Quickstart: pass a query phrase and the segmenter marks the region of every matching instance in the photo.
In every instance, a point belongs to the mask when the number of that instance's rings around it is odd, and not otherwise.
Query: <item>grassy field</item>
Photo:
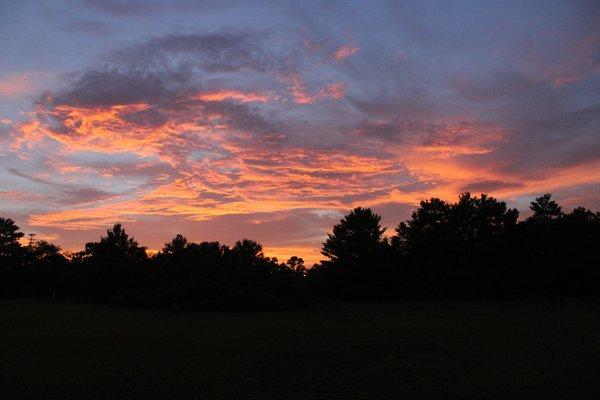
[[[492,398],[554,399],[600,398],[600,299],[557,299],[467,303],[418,302],[366,304],[333,303],[293,312],[234,314],[219,314],[118,309],[99,306],[22,301],[0,301],[0,398],[113,399],[172,398],[243,399],[386,399],[413,398]]]

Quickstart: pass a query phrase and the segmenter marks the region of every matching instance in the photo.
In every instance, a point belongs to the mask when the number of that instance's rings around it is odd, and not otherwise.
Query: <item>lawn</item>
[[[298,311],[267,313],[229,314],[136,310],[90,305],[27,301],[0,301],[0,398],[111,399],[173,398],[240,399],[384,399],[421,398],[493,398],[554,399],[600,398],[600,299],[519,300],[502,302],[429,302],[329,303]]]

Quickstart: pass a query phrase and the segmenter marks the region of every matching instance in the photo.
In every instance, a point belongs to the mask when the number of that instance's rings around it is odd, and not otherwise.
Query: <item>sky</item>
[[[389,234],[423,200],[434,196],[454,202],[460,192],[489,193],[526,214],[530,200],[548,191],[567,209],[580,205],[600,210],[600,3],[596,1],[440,1],[287,2],[63,0],[47,1],[0,1],[0,216],[13,218],[23,230],[73,251],[96,239],[117,221],[142,244],[156,250],[180,232],[193,241],[218,241],[229,244],[246,237],[263,243],[266,254],[284,260],[295,254],[311,263],[319,260],[320,245],[330,228],[355,206],[370,207],[380,214]]]

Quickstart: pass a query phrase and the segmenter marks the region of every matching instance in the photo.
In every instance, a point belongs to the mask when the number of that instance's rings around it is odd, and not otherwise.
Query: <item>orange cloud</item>
[[[247,149],[239,148],[237,157],[208,163],[192,163],[192,172],[185,177],[166,183],[144,193],[134,200],[108,201],[99,206],[66,210],[32,215],[28,221],[31,225],[44,226],[60,226],[66,229],[87,229],[104,226],[111,221],[122,220],[131,220],[140,215],[182,215],[194,220],[203,220],[230,214],[245,214],[309,208],[347,208],[341,197],[359,195],[364,192],[364,183],[367,179],[375,190],[386,190],[389,186],[388,179],[403,169],[396,161],[345,154],[341,152],[310,152],[300,148],[293,148],[286,151],[274,152],[263,149]],[[223,171],[238,169],[240,178],[232,179]],[[269,163],[265,165],[256,164],[254,160],[265,160]]]
[[[340,99],[345,95],[346,85],[341,82],[337,82],[331,83],[320,89],[317,94],[310,94],[299,76],[295,75],[291,77],[291,83],[290,90],[296,103],[301,104],[312,104],[320,100],[329,98],[334,99]]]
[[[240,128],[231,127],[218,110],[207,110],[197,100],[218,102],[228,99],[263,99],[248,93],[222,91],[201,94],[183,101],[183,110],[161,110],[166,119],[155,125],[136,122],[130,116],[151,111],[153,106],[146,103],[97,107],[55,106],[19,128],[26,145],[35,145],[46,137],[57,141],[66,152],[128,153],[169,163],[177,168],[178,176],[162,175],[133,196],[102,199],[93,205],[87,204],[50,212],[31,213],[28,222],[34,226],[59,226],[68,230],[83,230],[105,226],[115,221],[134,221],[141,216],[182,216],[190,220],[203,221],[225,215],[263,213],[304,209],[323,209],[344,210],[358,205],[373,206],[386,203],[401,203],[416,204],[422,199],[435,196],[450,199],[473,182],[520,182],[519,186],[502,187],[495,193],[509,196],[557,187],[598,182],[600,178],[591,166],[585,165],[570,172],[566,169],[554,172],[552,179],[542,180],[500,173],[490,163],[474,166],[463,162],[465,157],[491,155],[506,135],[502,127],[484,123],[469,123],[457,118],[435,125],[417,125],[411,132],[411,138],[397,143],[388,140],[385,144],[386,154],[382,154],[380,143],[372,156],[362,154],[369,142],[365,141],[361,147],[344,150],[329,150],[296,146],[273,147]],[[94,172],[56,160],[53,168],[62,174],[85,174]],[[342,97],[345,88],[343,84],[330,84],[317,96]],[[43,116],[49,116],[60,123],[60,127],[44,122]],[[193,151],[201,151],[201,156],[194,158]]]
[[[132,199],[108,199],[92,206],[86,205],[49,212],[32,214],[27,222],[34,226],[59,226],[68,230],[84,230],[105,226],[117,221],[133,221],[142,216],[183,216],[192,220],[202,221],[225,215],[261,213],[301,209],[346,209],[358,205],[372,206],[392,202],[416,204],[424,198],[435,196],[451,198],[467,183],[483,179],[519,181],[518,176],[503,176],[490,169],[463,166],[457,157],[489,154],[504,135],[500,128],[488,125],[475,125],[450,121],[432,137],[425,137],[427,144],[417,141],[388,146],[388,151],[396,157],[369,156],[338,150],[323,150],[294,147],[272,149],[267,146],[246,145],[237,131],[220,124],[218,114],[210,115],[206,125],[189,123],[190,108],[184,116],[173,112],[165,122],[155,127],[147,127],[130,121],[127,116],[151,109],[149,104],[132,104],[97,108],[81,108],[69,106],[58,106],[48,111],[68,129],[69,134],[36,121],[21,126],[24,136],[45,135],[56,140],[71,152],[92,150],[105,153],[128,152],[147,157],[154,156],[177,165],[181,177],[164,177]],[[212,144],[200,159],[189,158],[187,154],[194,148],[203,148],[203,138]],[[57,163],[62,174],[86,172],[74,167]],[[343,91],[343,86],[333,85],[327,89],[327,95],[335,97]],[[402,179],[424,184],[423,188],[417,190],[401,183]],[[206,157],[218,151],[227,152],[228,157]],[[183,150],[179,155],[170,154],[173,145]],[[193,105],[194,112],[203,113],[202,105]],[[232,96],[219,94],[213,98],[222,100]],[[431,135],[428,129],[422,135]]]
[[[336,135],[324,124],[313,123],[323,143],[304,144],[287,140],[286,132],[251,110],[272,106],[272,94],[224,89],[187,95],[179,94],[166,105],[147,102],[101,106],[43,103],[30,115],[31,119],[18,127],[12,149],[21,151],[58,148],[46,164],[62,181],[72,178],[121,183],[128,189],[122,194],[71,205],[38,209],[29,213],[28,224],[35,227],[82,231],[106,227],[117,221],[131,223],[155,217],[174,217],[201,223],[233,215],[262,215],[254,225],[270,223],[264,215],[297,212],[301,210],[332,210],[343,212],[358,205],[376,208],[381,205],[398,203],[416,205],[425,198],[436,197],[452,200],[470,185],[499,183],[493,195],[510,199],[520,195],[600,182],[599,165],[590,163],[568,168],[558,168],[539,178],[504,172],[493,159],[496,151],[509,137],[506,128],[500,125],[478,121],[459,115],[432,122],[399,123],[380,120],[366,127],[349,128],[344,145],[328,146],[329,137]],[[157,169],[137,186],[114,174],[123,173],[121,168],[102,168],[70,162],[67,157],[90,152],[130,157],[135,167],[169,164],[167,170]],[[323,99],[340,99],[345,95],[346,84],[334,81],[311,93],[297,70],[290,68],[280,78],[288,87],[296,104],[311,104]],[[303,256],[309,265],[319,260],[319,238],[312,234],[306,241],[265,242],[266,251],[284,261],[291,255]],[[9,201],[23,198],[23,192],[0,191],[0,198]],[[488,162],[472,163],[478,158],[490,157]]]
[[[339,82],[330,83],[319,89],[316,94],[311,94],[301,75],[291,63],[287,60],[286,65],[286,70],[279,75],[279,80],[288,84],[288,89],[294,100],[298,104],[312,104],[318,101],[330,98],[331,99],[341,99],[345,94],[346,84]]]
[[[244,92],[233,90],[224,90],[222,91],[208,92],[196,94],[193,98],[206,101],[212,101],[235,100],[243,102],[259,102],[263,103],[269,101],[269,96],[265,94],[259,93],[248,92]]]

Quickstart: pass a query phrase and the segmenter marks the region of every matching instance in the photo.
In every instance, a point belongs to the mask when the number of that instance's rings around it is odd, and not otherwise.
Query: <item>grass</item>
[[[330,303],[305,310],[271,313],[221,314],[135,310],[89,305],[25,301],[0,301],[0,398],[113,399],[173,398],[242,399],[359,399],[438,398],[490,398],[557,399],[600,398],[600,299],[546,299],[499,302],[444,302]]]

